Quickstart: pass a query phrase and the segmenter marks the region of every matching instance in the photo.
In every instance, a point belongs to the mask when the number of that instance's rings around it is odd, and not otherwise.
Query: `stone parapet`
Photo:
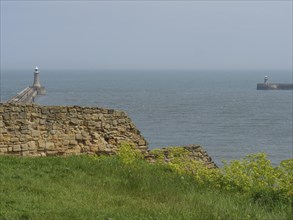
[[[116,110],[92,107],[68,106],[42,106],[34,104],[23,104],[5,103],[0,105],[0,155],[24,155],[39,156],[79,154],[115,154],[120,143],[125,142],[132,143],[141,151],[146,152],[148,144],[125,112]]]

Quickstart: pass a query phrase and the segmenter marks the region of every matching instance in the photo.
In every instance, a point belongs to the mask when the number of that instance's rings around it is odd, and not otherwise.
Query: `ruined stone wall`
[[[0,155],[39,155],[37,156],[54,155],[83,154],[114,154],[121,142],[129,142],[134,143],[137,147],[143,151],[147,151],[147,143],[125,112],[115,110],[89,107],[70,106],[41,106],[33,104],[26,105],[14,104],[9,104],[0,104]]]
[[[145,156],[146,159],[151,162],[155,162],[158,158],[160,154],[163,154],[163,158],[165,163],[173,162],[171,161],[174,160],[174,158],[178,158],[178,157],[186,159],[200,161],[204,163],[202,164],[205,164],[207,168],[217,168],[217,166],[212,159],[204,149],[199,145],[189,145],[187,146],[180,146],[170,147],[158,149],[149,150],[147,154]],[[182,149],[187,150],[188,154],[187,155],[175,153],[178,152],[178,149],[180,153],[180,149]]]

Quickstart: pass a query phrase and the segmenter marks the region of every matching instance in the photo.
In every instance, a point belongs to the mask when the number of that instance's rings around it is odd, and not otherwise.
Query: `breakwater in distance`
[[[258,83],[257,86],[257,90],[293,90],[293,84],[277,83]]]
[[[25,104],[5,103],[0,105],[0,155],[35,156],[48,156],[90,154],[95,154],[99,155],[104,154],[108,155],[115,154],[122,143],[131,143],[144,154],[148,160],[156,160],[156,155],[152,154],[148,149],[148,143],[125,112],[111,109],[92,107],[70,106],[42,106],[34,104]],[[183,147],[190,152],[188,156],[189,158],[202,161],[210,168],[217,167],[207,153],[198,145]],[[171,148],[162,149],[166,163],[170,159],[169,152]]]
[[[11,103],[28,103],[26,104],[34,103],[35,99],[38,95],[45,95],[46,93],[44,87],[39,88],[31,87],[27,87],[24,89],[16,95],[6,102]]]
[[[266,75],[264,78],[264,83],[258,83],[257,86],[257,90],[292,90],[293,88],[293,84],[277,83],[269,83],[268,81],[269,77]]]

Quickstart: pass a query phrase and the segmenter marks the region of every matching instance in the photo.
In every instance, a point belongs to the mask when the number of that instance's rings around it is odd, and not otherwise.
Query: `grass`
[[[134,165],[125,165],[117,156],[96,158],[87,156],[51,157],[30,158],[26,157],[9,157],[1,156],[0,161],[0,219],[75,219],[106,219],[110,220],[121,219],[196,219],[202,220],[209,219],[291,219],[291,209],[289,204],[278,202],[273,206],[259,205],[250,198],[237,193],[217,190],[197,185],[193,178],[187,175],[180,175],[163,165],[157,164],[150,164],[144,161],[136,161]]]

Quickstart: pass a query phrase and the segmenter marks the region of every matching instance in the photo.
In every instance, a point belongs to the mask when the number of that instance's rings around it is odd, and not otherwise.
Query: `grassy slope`
[[[86,156],[80,157],[75,156],[63,158],[54,157],[40,158],[30,158],[0,157],[0,219],[133,219],[264,219],[289,219],[288,207],[281,204],[272,209],[261,207],[246,198],[236,194],[211,190],[207,188],[199,188],[189,176],[182,177],[162,165],[151,165],[142,161],[131,167],[123,165],[115,156],[97,160]]]

